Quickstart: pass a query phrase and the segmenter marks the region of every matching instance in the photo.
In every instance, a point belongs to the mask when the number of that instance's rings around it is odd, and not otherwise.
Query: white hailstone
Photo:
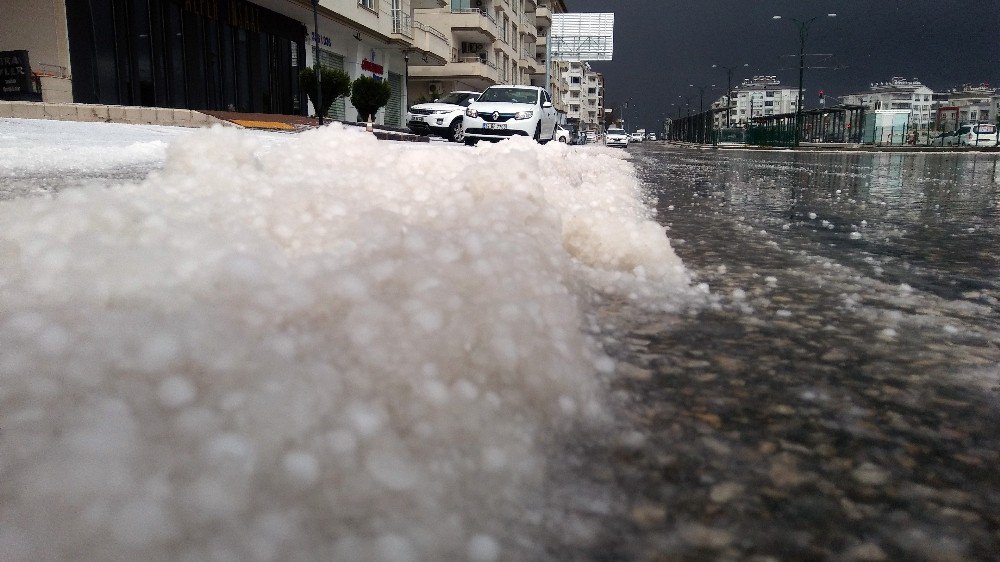
[[[616,363],[612,358],[606,355],[602,355],[593,360],[594,367],[600,374],[610,374],[615,371]]]
[[[468,557],[471,561],[478,562],[492,562],[498,559],[500,554],[500,548],[496,540],[489,535],[481,534],[476,534],[468,540],[467,553]]]
[[[354,402],[347,408],[346,415],[351,424],[361,437],[369,437],[375,435],[383,426],[386,422],[386,416],[380,407],[366,404],[359,402]]]
[[[384,486],[394,490],[400,491],[412,488],[418,482],[418,475],[410,462],[402,457],[391,452],[380,449],[376,449],[370,452],[365,458],[365,466],[370,476],[376,481]]]
[[[851,232],[849,236],[850,239],[855,240],[862,238],[862,237],[861,233],[857,232]]]
[[[188,405],[194,401],[196,397],[196,388],[190,381],[181,376],[172,376],[165,379],[158,385],[156,393],[158,401],[162,406],[173,409]]]
[[[313,455],[307,452],[301,451],[294,451],[285,455],[282,460],[282,467],[285,473],[292,482],[296,485],[303,488],[311,486],[318,480],[320,471],[319,463]]]
[[[717,272],[721,274],[725,274],[727,271],[727,269],[725,265],[721,265],[717,267]]]
[[[416,562],[419,557],[412,543],[406,538],[402,536],[394,534],[387,534],[379,537],[376,541],[375,548],[376,560],[387,562]]]
[[[815,212],[809,212],[808,215],[809,219],[813,220],[816,219],[817,215]]]

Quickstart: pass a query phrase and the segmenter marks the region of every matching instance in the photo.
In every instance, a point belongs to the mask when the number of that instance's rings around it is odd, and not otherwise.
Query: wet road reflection
[[[1000,281],[1000,187],[996,155],[818,154],[814,153],[680,150],[649,144],[629,149],[659,202],[658,211],[678,254],[715,296],[711,306],[678,319],[638,312],[620,303],[604,307],[602,317],[614,335],[605,342],[625,364],[612,384],[622,426],[612,444],[583,447],[591,457],[605,456],[611,469],[580,469],[617,490],[619,520],[585,549],[587,557],[618,556],[636,559],[731,560],[989,560],[1000,550],[1000,492],[993,468],[1000,459]],[[595,520],[615,519],[592,513]]]

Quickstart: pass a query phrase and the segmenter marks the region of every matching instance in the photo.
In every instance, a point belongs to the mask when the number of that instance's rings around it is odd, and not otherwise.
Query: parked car
[[[624,148],[628,146],[631,137],[622,129],[618,128],[609,128],[605,135],[605,146],[612,147],[619,147]]]
[[[597,135],[596,131],[592,130],[586,130],[585,133],[586,141],[589,143],[593,143],[597,141]]]
[[[571,139],[571,135],[570,131],[561,125],[557,125],[554,137],[554,140],[564,143],[569,144]]]
[[[965,146],[994,147],[998,146],[998,130],[996,125],[983,123],[973,124],[961,126],[957,132],[959,146]]]
[[[443,137],[455,142],[460,142],[464,141],[463,118],[466,108],[479,96],[481,92],[467,91],[456,91],[448,94],[429,103],[417,104],[411,107],[406,116],[407,127],[415,133],[425,135],[432,134]]]
[[[542,88],[533,86],[500,85],[487,88],[466,110],[463,121],[466,144],[473,145],[482,140],[497,141],[519,135],[528,136],[543,144],[554,138],[556,133],[556,113],[549,93]]]
[[[958,135],[958,131],[946,131],[930,138],[929,144],[935,146],[955,146],[959,144]]]

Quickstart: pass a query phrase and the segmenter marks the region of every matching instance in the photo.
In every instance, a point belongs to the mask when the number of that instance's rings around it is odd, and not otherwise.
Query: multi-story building
[[[567,66],[562,74],[563,86],[565,90],[565,101],[567,106],[566,119],[567,123],[581,131],[598,131],[602,129],[603,116],[604,80],[603,75],[592,70],[590,64],[586,62],[561,63]]]
[[[724,127],[726,123],[725,109],[728,101],[730,105],[730,126],[745,126],[751,118],[796,112],[797,88],[782,87],[776,76],[756,76],[743,80],[741,84],[733,89],[731,102],[725,94],[711,104],[711,108],[715,110],[714,119],[716,128]]]
[[[451,58],[449,37],[414,19],[414,11],[445,5],[445,0],[318,0],[316,29],[311,0],[35,0],[5,3],[0,23],[0,51],[26,50],[43,101],[91,103],[266,113],[307,114],[313,110],[298,82],[299,71],[312,64],[317,41],[321,64],[344,70],[353,79],[364,74],[388,80],[394,94],[388,106],[377,115],[378,122],[401,124],[406,101],[406,66],[443,65]],[[331,117],[352,120],[358,116],[347,100],[340,98],[331,110]]]
[[[956,130],[960,124],[984,122],[996,123],[1000,122],[1000,90],[993,88],[986,84],[981,84],[977,86],[967,84],[961,87],[938,95],[938,100],[935,109],[935,123],[937,128],[941,130]]]
[[[934,102],[934,91],[915,78],[911,80],[899,77],[894,77],[888,82],[870,84],[870,92],[846,95],[841,98],[842,103],[846,105],[863,105],[869,110],[908,110],[910,114],[910,124],[920,126],[928,125],[935,119]]]
[[[445,92],[457,90],[482,90],[493,84],[531,84],[531,77],[545,68],[536,60],[538,31],[538,0],[440,0],[435,7],[422,7],[415,10],[415,18],[424,24],[443,31],[451,45],[451,53],[447,63],[440,67],[420,66],[411,69],[409,91],[412,100],[432,99]]]
[[[568,68],[568,64],[554,60],[549,70],[550,83],[545,85],[547,46],[553,14],[562,14],[568,12],[564,0],[538,0],[535,14],[537,30],[535,49],[535,59],[537,63],[538,73],[531,75],[531,85],[546,87],[552,95],[554,108],[563,116],[568,112],[568,105],[564,97],[567,90],[564,86],[563,74]]]

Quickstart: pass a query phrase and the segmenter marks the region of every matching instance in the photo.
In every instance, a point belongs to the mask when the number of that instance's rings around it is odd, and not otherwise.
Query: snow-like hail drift
[[[266,148],[248,134],[220,128],[197,133],[171,144],[164,167],[140,185],[70,190],[55,196],[0,203],[0,541],[5,557],[39,559],[273,559],[398,560],[438,558],[488,560],[516,557],[524,542],[504,535],[507,524],[526,516],[545,474],[544,439],[603,417],[601,374],[615,367],[586,333],[583,306],[591,294],[604,292],[668,307],[698,294],[656,222],[630,164],[620,152],[513,141],[468,150],[381,142],[366,134],[330,126]]]

